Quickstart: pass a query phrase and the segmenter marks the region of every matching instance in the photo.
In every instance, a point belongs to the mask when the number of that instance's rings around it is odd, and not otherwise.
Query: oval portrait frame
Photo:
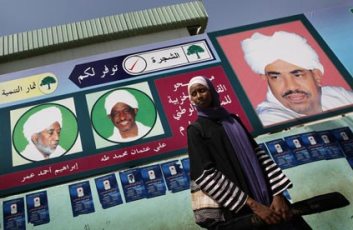
[[[110,142],[117,143],[126,143],[135,141],[139,140],[143,138],[150,133],[154,126],[156,122],[157,118],[157,112],[156,107],[153,101],[150,96],[140,90],[135,88],[123,87],[113,89],[105,93],[97,99],[91,110],[91,120],[92,126],[97,134],[102,138]],[[105,99],[113,92],[121,90],[127,91],[134,96],[138,103],[138,112],[135,118],[135,120],[141,123],[146,126],[150,127],[148,131],[142,134],[136,139],[124,141],[122,140],[117,141],[112,139],[111,137],[113,134],[115,126],[113,125],[106,112],[104,106]]]
[[[14,127],[12,134],[12,142],[13,146],[17,153],[23,158],[29,161],[35,162],[40,160],[35,160],[32,158],[26,157],[21,153],[26,147],[29,143],[25,137],[23,133],[23,126],[30,116],[39,111],[46,108],[52,107],[56,107],[61,111],[62,117],[62,122],[61,133],[60,137],[59,144],[65,151],[60,155],[50,159],[58,158],[65,155],[73,146],[75,144],[78,137],[78,127],[77,118],[73,112],[67,107],[60,104],[54,103],[42,103],[44,104],[37,105],[27,110],[17,121]]]

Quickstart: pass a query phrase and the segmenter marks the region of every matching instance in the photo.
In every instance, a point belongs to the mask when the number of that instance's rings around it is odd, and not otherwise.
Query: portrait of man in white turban
[[[265,99],[257,105],[256,111],[263,125],[266,126],[303,117],[317,114],[334,109],[353,104],[353,92],[338,86],[322,86],[322,79],[326,77],[324,67],[320,61],[319,56],[315,50],[309,44],[305,38],[295,33],[284,31],[277,31],[270,35],[265,35],[256,31],[249,37],[241,41],[241,47],[244,55],[244,59],[251,69],[254,72],[267,82],[267,91]]]
[[[147,134],[151,129],[151,127],[147,126],[140,122],[135,119],[139,111],[139,106],[138,101],[132,93],[125,89],[119,89],[111,92],[105,99],[104,106],[107,117],[111,121],[114,126],[113,134],[107,139],[116,142],[128,142],[133,141],[139,139]]]
[[[62,125],[62,114],[59,108],[53,106],[44,108],[32,114],[24,124],[23,127],[23,135],[28,140],[28,144],[24,150],[20,154],[25,158],[32,161],[38,161],[56,157],[63,155],[67,151],[60,146],[60,140]]]

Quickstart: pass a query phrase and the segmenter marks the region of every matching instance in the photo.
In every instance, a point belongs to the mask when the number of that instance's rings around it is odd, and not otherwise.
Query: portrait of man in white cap
[[[258,74],[267,81],[268,88],[265,100],[256,106],[256,111],[263,125],[266,126],[298,118],[317,114],[340,107],[349,105],[353,103],[353,92],[337,86],[322,86],[321,82],[324,75],[324,68],[319,59],[317,52],[310,46],[305,38],[295,33],[283,31],[278,31],[269,36],[256,32],[241,42],[241,47],[243,51],[245,60],[254,73]]]
[[[34,161],[38,161],[56,157],[63,155],[67,151],[59,145],[62,125],[62,114],[59,108],[51,106],[53,107],[47,107],[38,111],[31,115],[28,119],[24,124],[23,129],[23,133],[29,144],[26,147],[20,154],[27,159]]]
[[[119,89],[112,92],[106,97],[104,105],[107,116],[111,121],[114,126],[113,134],[107,139],[116,142],[128,142],[136,140],[144,136],[149,132],[151,128],[143,124],[135,119],[139,110],[138,102],[134,95],[127,90],[123,89]]]

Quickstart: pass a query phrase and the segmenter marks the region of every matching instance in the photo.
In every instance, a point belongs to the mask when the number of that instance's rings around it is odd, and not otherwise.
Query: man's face
[[[40,151],[44,154],[49,156],[49,155],[55,151],[59,143],[61,128],[59,122],[54,122],[53,124],[39,133],[36,134],[31,138],[38,149]]]
[[[321,82],[322,72],[316,69],[312,70],[308,70],[281,60],[278,60],[265,67],[265,77],[274,96],[286,107],[300,114],[310,115],[319,113],[322,111],[321,104]]]
[[[212,99],[210,91],[208,88],[201,84],[193,84],[190,88],[190,99],[192,103],[201,108],[207,108],[211,105],[212,101]]]
[[[132,129],[136,127],[135,119],[138,109],[136,108],[132,108],[124,103],[117,103],[112,109],[110,115],[110,117],[114,125],[118,128],[120,132],[128,132]]]

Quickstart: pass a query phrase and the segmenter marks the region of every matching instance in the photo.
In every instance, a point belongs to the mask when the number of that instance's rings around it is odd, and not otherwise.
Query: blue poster
[[[339,143],[344,153],[347,158],[353,158],[353,136],[352,132],[349,127],[341,127],[343,128],[332,129],[331,132],[336,139]]]
[[[284,139],[286,143],[289,148],[293,153],[295,158],[298,165],[312,162],[314,160],[311,156],[310,152],[308,150],[304,145],[301,140],[301,134],[297,134],[299,135],[295,135],[284,137]]]
[[[190,185],[188,176],[182,168],[181,166],[181,162],[177,160],[173,161],[161,164],[162,169],[164,177],[166,181],[168,189],[169,190],[174,193],[180,191],[185,190],[190,188]]]
[[[285,168],[295,167],[297,164],[296,158],[294,157],[293,153],[288,147],[283,139],[277,139],[265,143],[267,147],[269,152],[276,163],[281,169],[287,169]]]
[[[190,180],[190,162],[189,158],[183,158],[185,159],[181,159],[182,166],[185,173],[188,177],[189,182]]]
[[[325,146],[321,138],[318,138],[317,133],[315,132],[307,132],[309,133],[304,133],[300,134],[301,140],[306,148],[310,153],[311,157],[313,161],[326,159],[326,155],[327,151],[326,152]]]
[[[126,171],[120,172],[119,171],[121,183],[123,188],[126,203],[127,202],[129,202],[145,198],[147,197],[146,193],[146,189],[142,177],[141,172],[139,168],[134,168],[136,169],[131,169]]]
[[[332,135],[331,130],[326,130],[322,131],[318,131],[317,134],[318,138],[324,144],[324,148],[326,151],[326,155],[325,153],[326,159],[332,159],[344,157],[342,149],[340,145],[334,136]]]
[[[142,168],[141,169],[141,174],[145,185],[147,196],[147,198],[150,198],[158,196],[165,195],[166,191],[166,186],[163,177],[160,167],[160,165],[151,165],[153,166],[149,166]]]
[[[117,205],[122,204],[122,199],[117,182],[115,175],[116,174],[112,174],[104,176],[95,179],[95,182],[99,197],[99,199],[103,209],[109,208]]]
[[[95,210],[90,186],[89,181],[84,181],[86,182],[81,182],[76,184],[70,185],[69,184],[69,189],[72,208],[73,214],[74,217],[79,215],[84,214],[95,212]]]
[[[18,198],[16,199],[5,201],[3,203],[3,210],[4,230],[24,230],[26,229],[25,216],[24,203],[24,199],[22,198]]]
[[[49,223],[50,221],[49,209],[48,204],[47,192],[45,191],[40,191],[42,192],[38,192],[31,194],[26,195],[27,212],[28,218],[28,223],[32,223],[34,226]]]

